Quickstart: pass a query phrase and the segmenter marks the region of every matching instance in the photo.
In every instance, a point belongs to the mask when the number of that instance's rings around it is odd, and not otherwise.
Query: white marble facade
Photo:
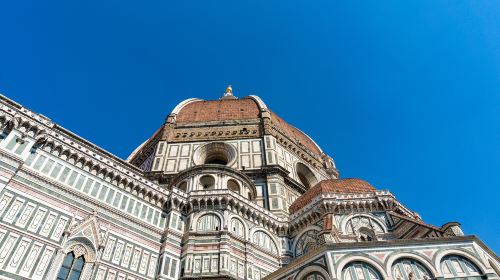
[[[333,162],[313,165],[307,154],[269,134],[231,139],[186,141],[158,140],[146,162],[138,167],[117,157],[6,97],[0,96],[0,279],[27,279],[40,280],[71,279],[132,280],[161,279],[291,279],[295,280],[344,279],[498,279],[500,268],[498,257],[475,236],[464,236],[457,224],[433,227],[424,223],[417,214],[406,208],[388,191],[379,191],[369,194],[354,194],[312,193],[306,190],[325,180],[337,180],[338,174],[330,172]],[[300,210],[292,212],[288,208],[304,195],[312,197]],[[258,103],[262,116],[266,116],[267,108],[259,97],[251,97]],[[178,112],[193,100],[186,100],[172,112]]]

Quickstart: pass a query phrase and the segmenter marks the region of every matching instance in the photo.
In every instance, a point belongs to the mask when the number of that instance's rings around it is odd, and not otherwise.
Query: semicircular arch
[[[435,255],[434,259],[434,263],[436,268],[439,273],[436,277],[443,277],[443,272],[441,268],[441,263],[443,259],[444,258],[451,255],[456,255],[464,258],[468,261],[469,261],[473,264],[479,269],[481,274],[485,273],[487,269],[481,261],[470,253],[470,252],[460,249],[445,249],[441,251],[440,251]]]
[[[379,226],[380,226],[384,233],[387,233],[388,231],[386,224],[377,217],[372,215],[364,214],[351,214],[343,218],[340,224],[340,231],[341,229],[344,233],[346,232],[347,224],[350,221],[354,218],[359,217],[363,217],[369,219],[373,221]]]
[[[317,273],[321,275],[325,279],[331,279],[331,278],[327,270],[321,266],[317,265],[310,265],[300,271],[294,278],[294,280],[304,280],[306,276],[307,276],[312,273]]]
[[[229,226],[232,228],[230,229],[231,231],[233,230],[232,226],[233,220],[237,220],[238,221],[242,224],[244,233],[242,237],[246,239],[248,235],[248,226],[244,220],[238,216],[236,215],[230,215],[228,219],[229,221]]]
[[[434,266],[432,265],[432,261],[424,255],[417,252],[397,252],[390,254],[386,261],[386,270],[389,275],[394,278],[394,276],[392,272],[392,268],[394,264],[395,263],[399,260],[404,259],[411,259],[418,262],[432,274],[431,276],[435,277],[438,273]]]
[[[351,263],[357,262],[366,263],[372,266],[381,275],[383,279],[390,279],[387,274],[382,263],[379,262],[379,261],[372,258],[369,255],[365,254],[360,254],[356,255],[351,255],[345,256],[339,260],[339,262],[337,266],[336,275],[341,276],[344,269],[346,267]]]

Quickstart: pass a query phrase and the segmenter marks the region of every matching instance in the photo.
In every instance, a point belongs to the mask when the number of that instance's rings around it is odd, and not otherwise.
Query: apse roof
[[[316,197],[322,194],[328,193],[347,194],[351,194],[372,193],[377,190],[367,182],[363,180],[354,178],[346,178],[344,179],[333,179],[323,180],[307,191],[292,203],[289,208],[289,213],[291,214],[297,211],[302,208],[308,204]]]

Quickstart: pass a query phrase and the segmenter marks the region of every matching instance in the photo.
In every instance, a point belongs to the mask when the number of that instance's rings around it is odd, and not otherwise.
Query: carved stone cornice
[[[261,137],[261,132],[259,124],[250,124],[244,125],[238,124],[240,125],[224,126],[213,126],[191,127],[177,127],[170,132],[168,137],[166,140],[169,142],[183,142],[206,141],[211,141],[215,140],[219,141],[228,140],[257,138]]]
[[[224,165],[212,164],[205,164],[193,166],[182,171],[176,174],[176,175],[171,181],[168,188],[172,190],[172,187],[180,182],[185,179],[192,176],[203,173],[223,173],[235,177],[243,182],[255,190],[255,186],[253,182],[247,175],[240,171]]]
[[[366,213],[381,211],[393,211],[405,215],[414,219],[419,219],[418,215],[404,207],[389,191],[377,191],[373,193],[353,194],[323,193],[319,195],[297,212],[290,215],[290,228],[301,228],[309,225],[319,217],[328,214]]]
[[[188,205],[187,210],[188,214],[192,211],[215,210],[230,210],[244,217],[248,220],[272,230],[277,233],[281,230],[286,230],[288,227],[288,219],[284,218],[280,218],[271,212],[259,206],[253,202],[236,193],[227,189],[213,189],[215,190],[192,191],[188,193]]]

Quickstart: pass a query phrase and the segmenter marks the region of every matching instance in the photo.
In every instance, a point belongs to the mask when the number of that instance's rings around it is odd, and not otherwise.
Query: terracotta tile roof
[[[234,100],[230,99],[226,100],[197,101],[187,104],[178,114],[176,118],[176,123],[202,122],[215,121],[237,120],[258,119],[260,116],[260,109],[253,99],[245,98]]]
[[[326,193],[352,194],[363,193],[371,193],[377,190],[367,182],[363,180],[354,178],[347,178],[345,179],[333,179],[323,180],[307,191],[301,196],[292,203],[289,208],[289,213],[291,214],[297,211],[305,206],[309,203],[316,197],[321,194]]]
[[[271,121],[278,127],[286,133],[288,134],[288,136],[298,140],[298,141],[312,152],[321,155],[322,153],[321,151],[315,143],[306,135],[302,132],[296,128],[289,124],[272,111],[271,113]]]

